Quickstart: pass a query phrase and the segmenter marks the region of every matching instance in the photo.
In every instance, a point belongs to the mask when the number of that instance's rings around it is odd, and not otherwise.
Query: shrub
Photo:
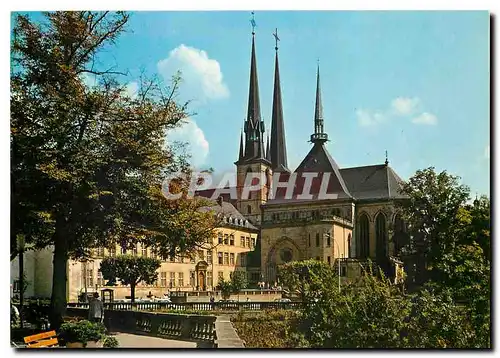
[[[86,346],[87,342],[92,341],[99,341],[105,337],[106,329],[102,323],[98,322],[91,322],[87,320],[82,320],[80,321],[63,323],[60,328],[61,337],[63,338],[65,342],[79,342]]]
[[[115,348],[119,347],[119,343],[118,341],[115,337],[111,336],[107,336],[104,338],[103,347],[106,348]]]

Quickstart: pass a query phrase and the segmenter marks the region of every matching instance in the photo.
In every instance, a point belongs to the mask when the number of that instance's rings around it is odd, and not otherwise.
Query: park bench
[[[24,336],[24,341],[27,345],[27,348],[31,348],[54,347],[58,347],[59,342],[55,330],[51,330],[53,331],[45,332],[41,333],[25,337]]]

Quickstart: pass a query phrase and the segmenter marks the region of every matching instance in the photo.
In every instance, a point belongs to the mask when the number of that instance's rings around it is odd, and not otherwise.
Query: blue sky
[[[255,13],[257,61],[262,114],[268,130],[271,118],[274,59],[274,40],[272,33],[276,27],[281,39],[279,46],[280,67],[289,167],[294,170],[310,149],[309,136],[313,130],[313,123],[317,59],[320,59],[322,91],[326,131],[331,139],[327,146],[341,168],[383,163],[388,150],[390,165],[405,179],[419,169],[432,166],[461,176],[463,182],[471,187],[471,193],[489,194],[490,178],[489,153],[490,138],[489,41],[489,14],[485,12],[395,12],[335,12],[261,11]],[[233,162],[237,159],[240,130],[247,111],[251,32],[249,12],[133,12],[127,32],[100,56],[103,64],[116,64],[119,69],[131,71],[127,80],[132,90],[141,70],[168,78],[180,68],[185,76],[179,99],[193,99],[191,109],[196,113],[185,126],[171,135],[172,139],[188,140],[193,154],[193,163],[201,167],[212,167],[217,171],[234,170]]]

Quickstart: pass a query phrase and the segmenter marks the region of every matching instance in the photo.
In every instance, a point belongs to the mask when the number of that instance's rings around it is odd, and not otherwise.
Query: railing
[[[133,303],[129,302],[124,303],[120,302],[114,302],[112,303],[104,303],[105,310],[122,311],[165,311],[169,310],[184,311],[230,311],[251,310],[255,311],[260,310],[266,310],[270,309],[274,310],[283,309],[297,309],[301,307],[301,302],[216,302],[212,303],[208,302],[187,302],[177,303],[155,302],[137,302]],[[68,307],[73,308],[83,308],[88,309],[88,303],[68,303]]]
[[[111,331],[118,331],[174,339],[208,343],[211,348],[215,346],[216,337],[215,326],[216,316],[211,316],[158,313],[137,311],[107,310],[104,316],[104,321],[107,327]],[[67,309],[67,316],[85,318],[87,314],[87,309],[71,307]]]

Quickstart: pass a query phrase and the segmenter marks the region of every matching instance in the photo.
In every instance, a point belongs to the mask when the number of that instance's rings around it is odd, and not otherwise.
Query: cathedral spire
[[[252,122],[254,127],[258,127],[259,123],[261,120],[260,106],[259,91],[257,71],[256,57],[255,50],[255,33],[253,28],[252,33],[252,45],[251,56],[250,75],[249,94],[248,105],[247,120]]]
[[[278,43],[279,39],[277,29],[273,35],[275,38],[275,51],[276,49],[275,62],[274,91],[273,96],[272,118],[271,131],[270,159],[272,164],[273,171],[283,172],[290,172],[287,166],[287,159],[285,135],[283,113],[280,79],[278,53]]]
[[[271,155],[269,141],[269,135],[267,135],[267,139],[266,152],[266,159],[269,161],[271,161]]]
[[[319,61],[318,59],[317,77],[316,100],[315,105],[314,128],[314,134],[311,135],[311,142],[316,143],[323,143],[328,141],[328,135],[324,131],[324,126],[323,111],[321,95],[320,78]]]

